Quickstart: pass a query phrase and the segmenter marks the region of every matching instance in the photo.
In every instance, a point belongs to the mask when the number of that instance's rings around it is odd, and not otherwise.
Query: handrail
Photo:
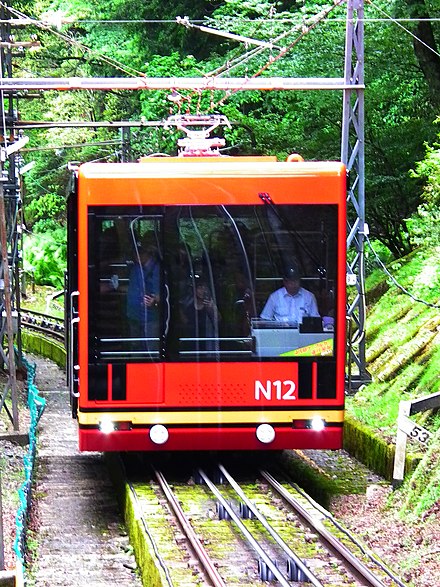
[[[75,378],[75,371],[78,371],[79,366],[74,363],[75,356],[74,352],[75,348],[75,337],[74,337],[76,325],[81,322],[74,304],[74,298],[79,298],[79,291],[73,291],[70,295],[70,314],[69,318],[70,326],[70,338],[68,347],[69,359],[68,363],[69,365],[69,379],[71,394],[74,398],[79,398],[79,392],[75,388],[75,384],[78,380],[78,377]]]

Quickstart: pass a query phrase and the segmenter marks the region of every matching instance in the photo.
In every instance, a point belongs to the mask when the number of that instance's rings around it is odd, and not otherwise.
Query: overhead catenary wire
[[[191,23],[188,17],[181,17],[176,17],[176,22],[188,28],[194,28],[203,32],[223,37],[243,43],[248,44],[252,44],[266,48],[273,49],[271,48],[283,49],[280,47],[276,46],[270,41],[263,41],[245,36],[232,33],[205,26],[201,26]]]
[[[114,139],[110,140],[92,142],[88,142],[71,144],[53,145],[49,145],[42,147],[32,147],[20,149],[22,153],[27,152],[40,151],[49,150],[60,151],[64,149],[77,148],[87,147],[92,146],[106,146],[120,144],[120,139]]]
[[[286,32],[282,33],[271,40],[272,48],[276,48],[276,46],[282,39],[295,32],[301,29],[301,37],[306,34],[326,17],[337,5],[341,4],[341,0],[334,0],[334,5],[328,10],[324,10],[306,20],[302,19],[300,23],[297,24]],[[280,49],[277,57],[272,57],[268,60],[270,65],[276,61],[280,56],[285,54],[292,47],[297,43],[299,39],[295,39],[294,42],[287,46]],[[268,21],[272,24],[279,22],[275,19]],[[251,51],[246,54],[251,56]],[[258,71],[255,76],[260,74]]]
[[[260,76],[261,74],[277,61],[283,57],[307,35],[312,30],[323,20],[337,7],[341,5],[346,0],[333,0],[333,4],[323,10],[313,17],[312,22],[307,25],[303,24],[301,32],[296,39],[281,49],[278,54],[270,57],[263,66],[259,68],[259,70],[250,77],[253,79]],[[212,109],[222,105],[226,100],[228,98],[239,90],[235,89],[227,92],[224,98],[212,105]]]
[[[207,73],[206,75],[210,77],[213,76],[218,76],[222,73],[229,73],[234,69],[260,54],[269,47],[259,46],[248,51],[240,56],[233,59],[228,59],[223,66],[220,67],[213,71]],[[300,24],[297,24],[293,27],[270,40],[270,49],[277,48],[277,44],[282,40],[300,28],[304,26],[304,20],[302,19]],[[268,21],[271,24],[275,24],[277,19],[272,19]],[[260,24],[261,20],[257,20],[255,24]]]
[[[176,25],[176,19],[82,19],[60,18],[60,25],[69,25],[73,24],[78,25],[91,24],[95,25],[132,24],[165,24]],[[33,19],[29,17],[24,16],[16,19],[9,20],[0,19],[0,24],[8,23],[17,26],[35,25],[36,20],[42,24],[53,24],[48,20]],[[421,18],[413,17],[397,18],[391,17],[393,22],[409,22],[440,22],[440,17],[431,17]],[[238,17],[228,17],[232,22],[248,24],[257,22],[262,23],[269,23],[273,20],[269,18],[259,18],[255,19],[236,16]],[[359,19],[359,22],[370,23],[385,23],[390,21],[390,17],[365,17]],[[282,24],[290,24],[302,22],[302,19],[293,17],[291,18],[277,18],[276,22]],[[328,21],[327,24],[336,24],[345,23],[347,19],[340,17],[335,17]],[[190,19],[191,24],[203,24],[205,19]]]
[[[330,14],[334,9],[342,4],[346,0],[333,0],[333,4],[325,8],[315,15],[297,25],[288,31],[281,34],[269,41],[271,49],[276,47],[280,40],[293,33],[300,30],[300,34],[291,43],[280,49],[277,55],[271,55],[263,66],[255,73],[251,76],[246,76],[245,81],[241,87],[226,90],[224,97],[217,102],[211,101],[209,110],[213,111],[223,104],[230,96],[245,88],[249,83],[249,79],[254,79],[258,77],[270,66],[284,56],[303,38]],[[237,59],[233,66],[229,67],[230,62],[226,60],[224,65],[218,68],[213,72],[205,74],[206,79],[218,79],[221,73],[229,73],[231,69],[236,67],[254,57],[262,51],[269,47],[260,46],[253,49]],[[184,102],[187,102],[189,106],[193,97],[199,92],[194,91],[187,96],[181,96],[181,100],[176,102],[180,110]],[[273,23],[274,19],[269,21]]]
[[[41,21],[27,17],[22,13],[17,10],[5,5],[2,1],[0,4],[2,6],[12,14],[21,17],[27,18],[36,26],[50,32],[67,43],[82,50],[111,65],[123,72],[132,77],[140,77],[148,79],[144,73],[134,69],[91,49],[82,43],[80,43],[69,36],[58,31],[54,30],[53,26]],[[329,10],[330,12],[333,8],[346,0],[333,0],[333,7],[332,5]],[[285,54],[282,50],[274,59],[268,60],[271,62],[275,61]],[[252,77],[256,77],[261,73],[259,72]],[[208,79],[210,77],[204,76]],[[265,67],[261,70],[264,71]],[[317,18],[319,19],[319,14]],[[268,64],[266,64],[267,69]]]
[[[31,18],[5,4],[0,1],[0,5],[24,22],[31,24],[57,35],[66,42],[106,62],[121,71],[132,77],[146,77],[145,72],[140,72],[115,60],[93,50],[83,44],[76,41],[69,36],[53,30],[53,27],[46,22]],[[372,19],[366,18],[361,20],[367,22],[370,20],[380,22],[390,21],[396,23],[407,21],[408,22],[418,22],[424,20],[431,21],[440,20],[440,19],[394,19],[374,4],[371,0],[366,0],[373,8],[381,11],[386,17],[378,19]],[[253,75],[252,77],[258,76],[273,63],[285,55],[300,39],[297,39],[284,50],[274,57],[270,58],[263,68]],[[297,22],[297,19],[278,19],[270,18],[268,19],[242,19],[243,22],[254,22],[258,24],[265,22],[275,23],[273,22]],[[240,90],[229,90],[223,100],[215,104],[211,103],[213,107],[220,105],[232,94]],[[336,6],[341,4],[346,0],[333,0],[333,6],[325,10],[330,11]],[[337,22],[346,20],[334,17],[331,19],[325,19],[325,23],[332,22]],[[424,42],[404,27],[402,27],[406,32],[422,43]],[[307,32],[316,25],[316,23],[311,25]],[[431,51],[436,51],[427,45],[426,45]],[[161,20],[157,22],[167,22],[167,20]],[[125,19],[120,21],[123,22],[129,19]],[[273,43],[277,39],[270,41]],[[194,19],[193,23],[198,22]],[[150,22],[156,22],[154,19]],[[169,22],[175,23],[175,20]],[[241,22],[239,18],[237,22]]]

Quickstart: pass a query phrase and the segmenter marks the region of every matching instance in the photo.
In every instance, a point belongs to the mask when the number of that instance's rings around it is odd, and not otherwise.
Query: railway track
[[[27,309],[22,308],[20,314],[21,326],[27,329],[52,338],[58,342],[64,343],[65,336],[64,319]]]
[[[383,563],[365,551],[360,544],[352,541],[337,526],[330,515],[300,490],[276,479],[273,474],[265,470],[256,471],[252,481],[243,481],[242,474],[233,476],[223,465],[219,464],[208,475],[205,468],[199,468],[189,481],[167,481],[164,471],[154,469],[154,477],[147,485],[143,482],[130,482],[130,486],[159,557],[169,585],[191,584],[185,574],[198,578],[192,583],[220,587],[232,584],[236,586],[262,585],[271,582],[287,587],[300,584],[308,584],[318,587],[340,585],[356,587],[404,587],[403,583],[389,571]],[[173,552],[169,559],[167,552]]]

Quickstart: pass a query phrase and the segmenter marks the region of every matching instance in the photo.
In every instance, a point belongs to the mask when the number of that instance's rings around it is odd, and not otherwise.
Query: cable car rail
[[[22,308],[20,313],[21,323],[22,326],[27,329],[38,333],[47,335],[59,342],[64,343],[65,335],[64,318],[61,318],[43,313]]]
[[[310,513],[293,494],[287,491],[269,472],[263,470],[259,472],[270,485],[294,510],[303,522],[315,532],[319,535],[321,541],[349,568],[351,573],[362,581],[362,584],[368,587],[384,587],[385,583],[375,575],[371,571],[362,561],[358,558],[316,518],[316,507],[315,509],[315,515]],[[394,584],[400,587],[404,587],[404,585],[398,578],[394,576],[376,559],[372,559],[374,563],[378,564],[387,574],[392,580]],[[314,501],[306,496],[310,505]]]
[[[223,587],[231,583],[228,568],[236,566],[235,572],[241,572],[240,584],[256,585],[275,581],[283,587],[306,583],[318,587],[326,587],[332,584],[362,585],[366,587],[405,586],[376,558],[371,557],[361,548],[359,558],[334,534],[322,523],[322,508],[301,491],[299,500],[267,471],[256,473],[257,481],[238,481],[221,464],[209,466],[209,476],[203,468],[197,469],[190,482],[165,480],[164,472],[152,469],[166,501],[158,499],[166,513],[172,511],[192,553],[197,555],[199,572],[215,587]],[[149,527],[148,516],[152,506],[146,504],[143,508],[145,514],[144,527]],[[167,567],[171,577],[175,559],[169,562],[161,560],[161,566]],[[143,482],[131,492],[143,494]],[[306,546],[313,536],[314,547],[312,551]],[[301,503],[301,496],[310,501],[305,508]],[[171,527],[177,525],[169,521],[165,524]],[[159,550],[167,551],[167,546],[161,546]],[[155,519],[151,528],[154,533]],[[173,473],[167,472],[169,480]]]

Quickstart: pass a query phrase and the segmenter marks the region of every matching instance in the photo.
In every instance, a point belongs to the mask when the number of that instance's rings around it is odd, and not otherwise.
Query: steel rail
[[[219,464],[219,469],[234,490],[241,499],[282,549],[287,556],[292,559],[305,576],[305,580],[316,587],[323,587],[323,584],[319,580],[297,555],[291,549],[271,526],[266,519],[255,506],[246,496],[239,485],[235,481],[223,466]]]
[[[30,330],[41,333],[47,335],[55,340],[60,342],[64,342],[64,334],[48,328],[43,327],[37,324],[35,324],[24,322],[24,325]]]
[[[388,575],[391,580],[395,582],[398,587],[406,587],[406,585],[397,577],[387,567],[376,555],[371,552],[352,534],[335,519],[331,513],[324,508],[318,503],[300,487],[294,483],[289,484],[328,520],[339,530],[349,538],[352,543],[356,545],[359,549],[372,563],[380,568]]]
[[[290,584],[284,576],[255,539],[219,491],[215,485],[205,474],[200,468],[198,472],[203,480],[222,505],[229,516],[234,522],[239,530],[245,537],[249,544],[261,558],[282,587],[290,587]]]
[[[64,319],[34,311],[28,310],[22,308],[20,315],[21,323],[24,327],[50,336],[59,341],[64,342],[65,338],[64,327]]]
[[[64,319],[64,318],[32,310],[22,307],[21,310],[24,313],[31,315],[40,317],[45,318],[52,321],[62,323]]]
[[[40,90],[169,90],[182,89],[199,91],[208,90],[244,90],[343,90],[364,89],[364,84],[350,84],[343,78],[285,78],[281,77],[235,78],[207,77],[179,77],[161,78],[157,77],[107,78],[84,78],[80,77],[62,78],[4,78],[0,79],[0,91]]]
[[[225,587],[225,583],[219,574],[213,562],[206,551],[201,544],[183,511],[176,497],[173,493],[170,487],[162,473],[153,468],[157,480],[182,528],[199,560],[206,574],[212,583],[213,587]]]
[[[330,546],[332,550],[338,557],[343,559],[344,563],[349,567],[352,574],[366,582],[364,587],[386,587],[384,583],[376,576],[358,559],[351,553],[349,549],[327,530],[320,522],[318,523],[296,499],[267,471],[261,470],[260,473],[266,480],[296,512],[305,522],[311,528],[319,534],[321,540]]]

